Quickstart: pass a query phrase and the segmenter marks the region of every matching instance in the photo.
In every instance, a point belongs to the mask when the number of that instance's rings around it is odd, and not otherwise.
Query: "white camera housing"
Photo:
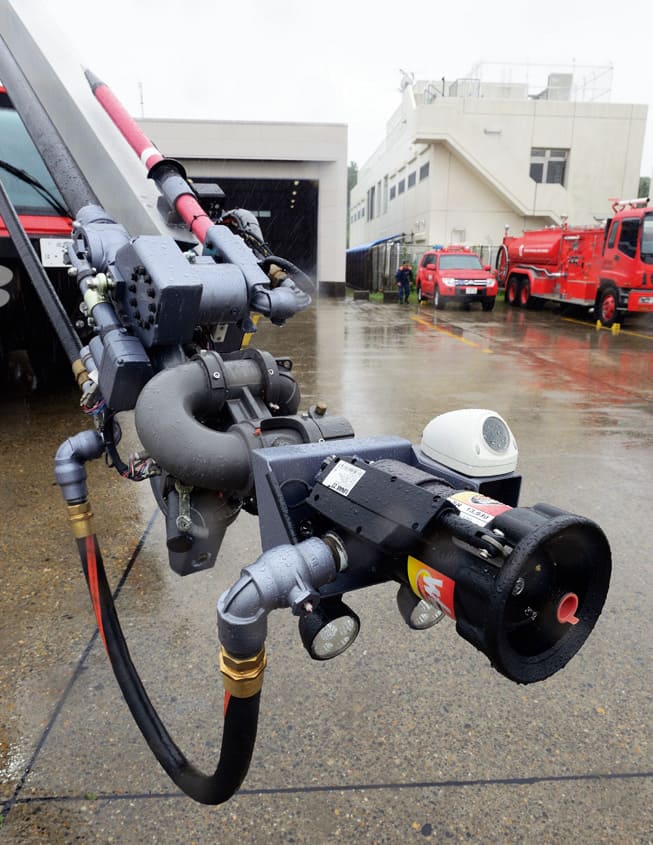
[[[459,473],[469,476],[487,476],[511,473],[515,471],[518,459],[518,449],[516,441],[505,420],[496,412],[486,409],[462,409],[445,413],[432,419],[424,429],[421,442],[421,451],[429,458]]]

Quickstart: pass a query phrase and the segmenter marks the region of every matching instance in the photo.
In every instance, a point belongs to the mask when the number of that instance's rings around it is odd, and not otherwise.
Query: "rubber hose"
[[[171,779],[183,792],[199,803],[213,805],[227,801],[241,785],[248,771],[256,739],[260,698],[260,692],[248,698],[228,697],[224,718],[223,735],[219,762],[213,775],[204,774],[189,762],[170,735],[150,700],[131,658],[120,624],[95,534],[77,540],[78,549],[99,629],[117,681],[134,719],[155,757]]]

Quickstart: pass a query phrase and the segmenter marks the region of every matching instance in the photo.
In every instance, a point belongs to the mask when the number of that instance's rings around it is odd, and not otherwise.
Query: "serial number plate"
[[[476,294],[478,289],[475,287],[466,287],[466,294]]]
[[[639,302],[642,304],[653,304],[653,297],[649,296],[643,296],[645,297],[640,297]]]

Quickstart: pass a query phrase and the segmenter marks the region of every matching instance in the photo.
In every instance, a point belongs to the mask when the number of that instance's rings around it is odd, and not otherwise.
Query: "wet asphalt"
[[[1,843],[312,843],[621,843],[653,842],[651,719],[653,424],[653,320],[632,318],[616,335],[574,315],[497,307],[493,312],[347,301],[322,300],[281,329],[262,324],[254,345],[293,359],[305,407],[321,400],[351,421],[358,436],[396,434],[417,443],[429,418],[459,407],[494,408],[508,421],[520,446],[521,504],[547,502],[597,520],[611,541],[614,570],[605,609],[586,645],[560,673],[538,684],[518,687],[492,670],[486,657],[459,637],[449,619],[429,631],[410,631],[399,617],[391,584],[351,594],[349,602],[362,620],[361,634],[351,649],[331,662],[314,663],[303,650],[290,611],[277,611],[270,617],[267,668],[257,743],[250,771],[239,794],[220,808],[201,807],[179,793],[151,756],[123,701],[99,639],[61,497],[53,482],[53,455],[62,441],[85,425],[73,387],[58,392],[5,395],[0,402],[0,744]],[[98,462],[88,467],[95,524],[126,636],[153,701],[184,751],[206,771],[215,766],[221,728],[222,688],[217,667],[216,599],[260,552],[256,518],[242,514],[228,532],[216,568],[181,579],[167,567],[162,520],[146,485],[132,484]],[[133,438],[130,415],[121,415],[127,445]]]

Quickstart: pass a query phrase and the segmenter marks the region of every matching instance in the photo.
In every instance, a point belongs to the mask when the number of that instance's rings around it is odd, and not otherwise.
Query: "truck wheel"
[[[434,293],[434,305],[435,309],[440,310],[444,310],[445,306],[445,302],[443,301],[443,297],[441,296],[439,291],[439,287],[436,285]]]
[[[600,292],[598,302],[598,314],[602,325],[609,328],[615,323],[618,315],[618,293],[616,288],[612,285],[608,285]]]
[[[519,302],[522,307],[528,307],[531,301],[530,290],[530,286],[527,281],[523,281],[520,287],[519,292]]]
[[[482,310],[485,312],[489,312],[493,310],[495,303],[495,297],[488,297],[482,300]]]
[[[519,281],[513,277],[511,277],[508,282],[505,293],[505,300],[507,304],[513,307],[516,307],[520,305],[519,290]]]
[[[418,304],[424,301],[423,298],[422,293],[421,284],[417,284],[417,298]]]

